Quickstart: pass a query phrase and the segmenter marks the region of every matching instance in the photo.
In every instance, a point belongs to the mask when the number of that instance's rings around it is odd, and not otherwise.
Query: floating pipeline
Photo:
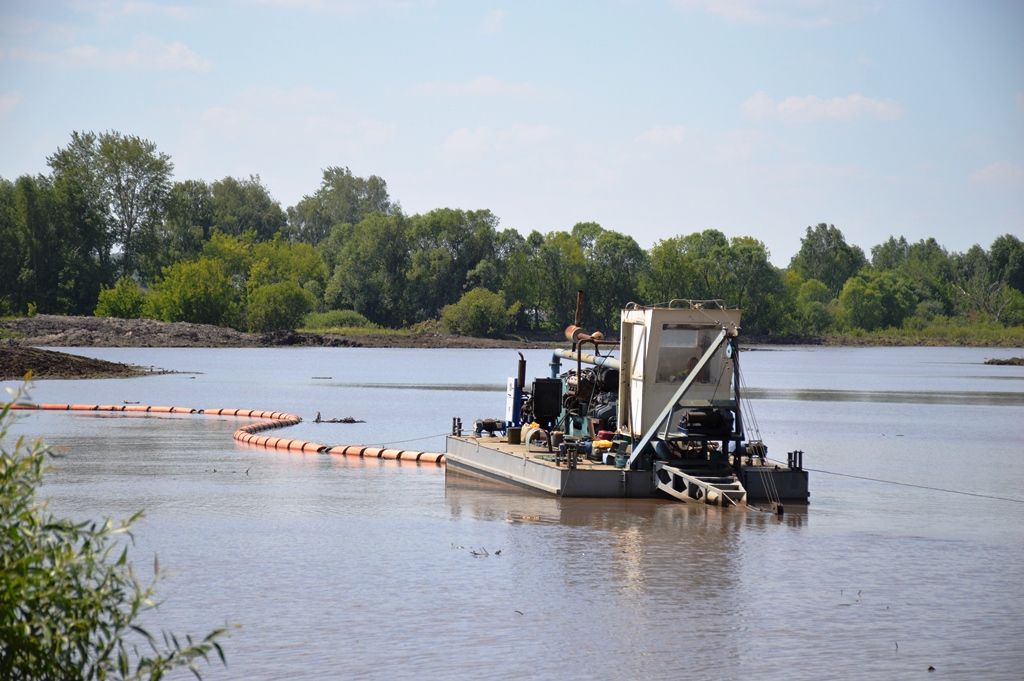
[[[301,453],[314,453],[426,463],[441,465],[445,464],[445,455],[440,453],[356,445],[327,445],[306,440],[275,437],[258,434],[264,431],[296,425],[303,420],[298,416],[282,412],[276,412],[247,409],[202,409],[174,406],[78,404],[54,404],[14,403],[9,408],[17,410],[87,411],[165,414],[180,414],[265,419],[239,428],[232,434],[235,440],[250,446]]]

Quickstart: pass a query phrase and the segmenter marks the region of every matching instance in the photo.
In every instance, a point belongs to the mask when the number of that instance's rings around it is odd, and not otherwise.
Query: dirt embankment
[[[0,380],[22,380],[30,370],[35,378],[49,379],[56,378],[88,378],[129,377],[143,375],[151,372],[140,367],[30,347],[23,347],[8,341],[0,344]]]
[[[286,331],[262,334],[245,333],[230,328],[181,322],[170,323],[144,319],[128,319],[47,315],[0,320],[0,336],[24,346],[90,347],[264,347],[287,346],[345,347],[471,348],[512,348],[551,347],[552,343],[542,340],[502,340],[456,336],[436,333],[363,335],[347,336]]]
[[[416,334],[370,335],[351,337],[293,332],[289,331],[266,334],[253,334],[211,325],[184,323],[169,323],[152,320],[38,315],[31,317],[0,320],[0,345],[0,380],[20,380],[30,369],[36,378],[94,378],[135,376],[151,373],[149,369],[40,349],[33,346],[80,347],[264,347],[287,346],[450,348],[503,348],[550,347],[551,343],[536,341],[482,339],[428,333]]]
[[[235,347],[260,345],[256,337],[230,329],[201,324],[168,323],[151,320],[49,315],[0,320],[0,328],[7,337],[22,345],[80,347]]]

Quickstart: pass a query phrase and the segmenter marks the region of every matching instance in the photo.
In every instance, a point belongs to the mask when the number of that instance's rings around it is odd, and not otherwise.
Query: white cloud
[[[309,149],[311,145],[330,146],[372,146],[390,140],[394,133],[390,126],[352,111],[341,102],[334,93],[303,87],[285,89],[273,88],[257,88],[246,91],[228,103],[208,108],[199,115],[194,138],[206,140],[235,140],[254,145],[287,146],[297,151]],[[288,122],[286,127],[282,127],[282,121]]]
[[[481,32],[485,34],[496,34],[503,30],[506,17],[506,11],[499,9],[493,9],[485,16],[481,23]]]
[[[441,146],[441,156],[452,159],[498,152],[517,151],[525,147],[536,147],[544,145],[559,136],[559,131],[551,126],[516,124],[505,128],[492,128],[487,126],[472,128],[459,128],[450,133]]]
[[[0,22],[0,34],[21,37],[30,37],[35,43],[50,42],[66,43],[72,41],[76,30],[69,25],[19,16],[4,16]]]
[[[881,5],[875,0],[674,0],[674,4],[680,9],[689,11],[698,10],[720,17],[728,21],[742,24],[792,26],[802,28],[822,28],[855,21],[879,11]]]
[[[421,4],[429,4],[430,0],[244,0],[245,4],[319,13],[342,15],[362,14],[379,11],[384,11],[394,13],[402,13]]]
[[[880,120],[892,120],[900,117],[903,112],[902,106],[893,100],[872,98],[856,93],[844,97],[820,98],[814,95],[800,97],[790,96],[780,100],[775,100],[763,91],[759,91],[746,100],[742,105],[743,111],[750,117],[760,119],[776,119],[792,121],[831,121],[846,122],[864,118]]]
[[[534,86],[527,83],[515,83],[506,81],[490,76],[479,76],[467,81],[457,82],[435,81],[422,83],[414,88],[418,93],[431,96],[476,96],[531,97],[539,94],[540,90]]]
[[[23,98],[21,94],[16,92],[7,92],[5,93],[0,93],[0,117],[3,117],[12,112],[19,105]]]
[[[192,8],[183,5],[161,2],[155,2],[143,0],[75,0],[69,4],[75,9],[82,12],[95,15],[100,20],[107,21],[114,17],[121,16],[152,16],[172,19],[183,20],[191,18],[194,12]]]
[[[660,146],[678,145],[686,141],[688,134],[688,130],[682,126],[656,126],[643,131],[637,138],[639,142]]]
[[[1003,160],[992,163],[971,173],[969,179],[971,184],[984,187],[997,188],[1007,188],[1024,187],[1024,167],[1017,163]]]
[[[243,177],[258,171],[274,197],[288,205],[315,189],[320,181],[320,169],[333,165],[347,165],[359,174],[385,174],[388,167],[385,159],[396,138],[396,131],[393,126],[358,109],[336,92],[305,87],[283,88],[262,87],[244,90],[200,111],[182,111],[174,116],[181,121],[182,137],[168,145],[180,177],[201,177],[212,179],[228,175]]]
[[[193,9],[186,6],[163,3],[134,1],[127,1],[120,3],[120,9],[123,14],[128,15],[150,15],[161,16],[181,20],[190,19],[193,15]]]
[[[167,71],[206,72],[213,64],[180,41],[164,42],[146,38],[139,38],[128,49],[102,49],[92,45],[76,45],[56,51],[48,51],[29,48],[12,48],[0,53],[0,61],[18,61],[69,68],[99,68],[135,71]]]

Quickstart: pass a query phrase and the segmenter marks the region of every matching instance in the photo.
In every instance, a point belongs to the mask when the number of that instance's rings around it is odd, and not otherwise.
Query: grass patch
[[[1024,347],[1024,326],[1006,327],[998,324],[982,323],[954,323],[946,319],[938,319],[918,328],[891,328],[870,332],[857,329],[846,334],[831,336],[830,340],[842,344],[846,341],[852,344],[930,346]]]
[[[330,334],[334,335],[353,336],[412,336],[418,334],[410,329],[395,329],[376,326],[332,326],[330,327],[302,327],[297,330],[304,333]]]

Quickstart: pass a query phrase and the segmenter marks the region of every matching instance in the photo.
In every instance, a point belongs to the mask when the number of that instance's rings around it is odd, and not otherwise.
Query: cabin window
[[[657,383],[681,383],[695,366],[704,351],[701,342],[701,334],[699,329],[676,324],[666,324],[662,326],[656,378]],[[708,366],[697,379],[700,382],[707,382],[709,378]]]

